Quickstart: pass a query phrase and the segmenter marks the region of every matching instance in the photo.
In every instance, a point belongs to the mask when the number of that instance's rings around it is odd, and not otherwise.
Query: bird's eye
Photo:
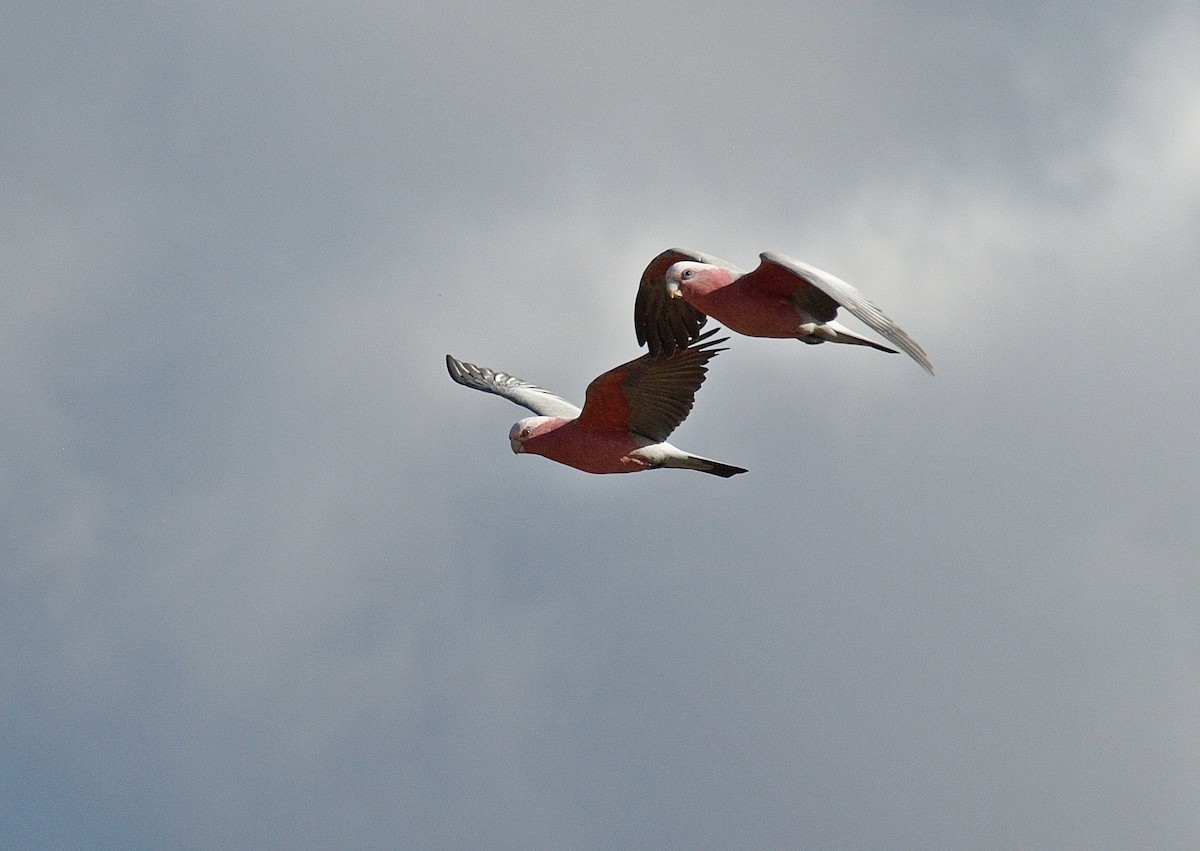
[[[681,278],[685,280],[690,278],[694,275],[694,270],[690,269],[685,269],[682,273]]]

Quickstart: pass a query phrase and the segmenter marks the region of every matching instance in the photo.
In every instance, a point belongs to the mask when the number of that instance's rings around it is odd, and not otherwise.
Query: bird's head
[[[526,441],[550,430],[558,423],[558,418],[536,416],[526,418],[515,423],[511,428],[509,434],[510,445],[514,454],[523,454],[528,451],[525,446]]]
[[[667,270],[665,277],[667,293],[670,298],[681,298],[705,277],[707,270],[714,268],[702,263],[687,261],[682,261],[674,264]]]

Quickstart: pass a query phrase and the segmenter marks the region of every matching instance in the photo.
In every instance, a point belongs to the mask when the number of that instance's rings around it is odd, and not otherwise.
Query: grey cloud
[[[3,339],[2,601],[4,845],[55,847],[469,846],[488,847],[1191,847],[1200,833],[1191,798],[1197,773],[1193,492],[1196,358],[1187,338],[1196,260],[1196,17],[1183,6],[791,9],[732,13],[663,7],[402,10],[362,4],[208,8],[136,4],[16,17],[4,35],[6,212],[0,244],[8,279]],[[446,352],[516,373],[576,399],[597,373],[635,355],[631,300],[642,265],[672,243],[751,263],[761,249],[795,254],[861,286],[931,352],[938,378],[881,354],[737,338],[716,363],[679,440],[752,469],[737,481],[704,483],[675,472],[596,478],[508,452],[509,407],[452,385],[440,364]]]

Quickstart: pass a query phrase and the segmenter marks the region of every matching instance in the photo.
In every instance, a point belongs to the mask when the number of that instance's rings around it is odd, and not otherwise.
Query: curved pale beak
[[[681,291],[680,293],[679,285],[677,281],[672,280],[667,283],[667,291],[669,298],[675,299],[676,298],[683,298]]]
[[[523,446],[518,440],[510,438],[510,445],[512,450],[514,454],[523,454],[524,450]]]

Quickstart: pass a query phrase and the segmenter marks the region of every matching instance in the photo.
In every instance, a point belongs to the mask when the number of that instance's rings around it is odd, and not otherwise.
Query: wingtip
[[[713,339],[715,335],[725,330],[718,325],[690,340],[687,345],[679,347],[676,351],[680,353],[690,351],[699,352],[714,355],[719,352],[727,351],[729,347],[721,347],[721,344],[728,342],[731,337],[727,336]]]
[[[460,360],[447,353],[445,361],[448,373],[452,379],[457,383],[469,386],[467,379],[474,367],[473,365]]]
[[[905,340],[909,345],[902,346],[906,354],[919,365],[931,376],[935,375],[934,369],[930,360],[922,347],[905,334]]]

